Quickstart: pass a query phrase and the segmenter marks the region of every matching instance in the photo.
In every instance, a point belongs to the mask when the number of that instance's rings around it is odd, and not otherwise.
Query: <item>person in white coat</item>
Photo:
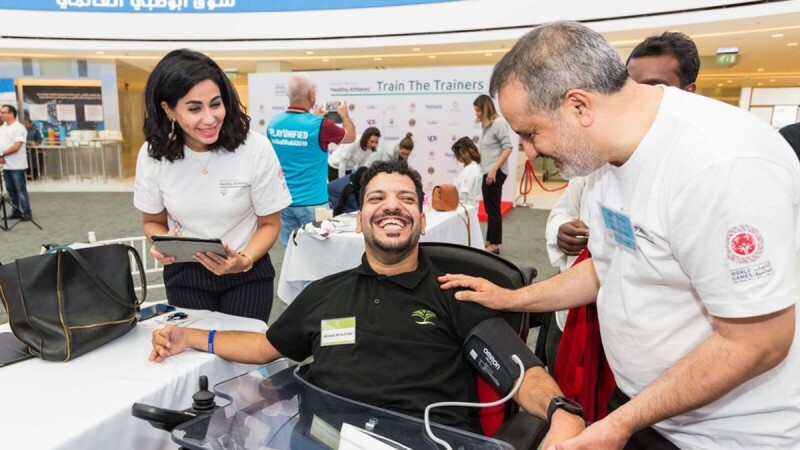
[[[481,190],[482,182],[482,176],[480,164],[481,156],[474,142],[468,137],[462,137],[455,142],[452,147],[453,152],[457,161],[464,164],[464,168],[459,174],[455,183],[457,187],[460,199],[465,205],[477,208],[482,196]]]

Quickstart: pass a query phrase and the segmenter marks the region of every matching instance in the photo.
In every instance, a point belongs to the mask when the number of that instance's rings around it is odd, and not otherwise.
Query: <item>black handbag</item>
[[[29,346],[29,352],[47,361],[67,361],[88,352],[124,335],[136,325],[136,313],[146,296],[145,272],[138,252],[132,247],[120,243],[80,249],[60,248],[54,253],[28,257],[0,267],[0,296],[6,309],[11,330],[18,339]],[[134,257],[141,279],[142,299],[137,299],[133,283],[129,254]]]

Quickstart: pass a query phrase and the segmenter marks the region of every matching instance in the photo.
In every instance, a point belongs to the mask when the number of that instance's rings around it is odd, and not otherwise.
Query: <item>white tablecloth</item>
[[[308,283],[335,273],[358,266],[365,248],[362,234],[349,232],[330,235],[326,240],[319,240],[300,230],[295,237],[296,245],[290,240],[285,251],[277,292],[280,299],[289,305]],[[443,242],[467,245],[468,241],[463,208],[452,212],[426,211],[426,234],[421,237],[421,242]],[[476,209],[468,208],[470,219],[470,246],[483,249],[484,245]]]
[[[182,409],[191,406],[193,394],[197,391],[199,375],[207,375],[211,386],[253,369],[258,366],[230,363],[217,356],[191,350],[170,358],[159,364],[148,361],[152,329],[140,324],[124,336],[98,349],[65,363],[28,360],[0,369],[0,448],[11,449],[176,449],[169,433],[152,428],[150,424],[131,416],[131,405],[137,402],[173,409]],[[266,332],[266,323],[257,320],[198,310],[204,317],[188,326],[205,329],[236,330]],[[0,332],[10,331],[8,323],[0,326]],[[217,399],[219,404],[227,404],[225,400]]]

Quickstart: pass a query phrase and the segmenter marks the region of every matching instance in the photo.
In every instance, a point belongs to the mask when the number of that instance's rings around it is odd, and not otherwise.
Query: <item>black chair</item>
[[[536,268],[523,269],[503,258],[487,251],[460,245],[445,243],[424,242],[419,244],[437,268],[443,272],[453,274],[462,274],[484,278],[499,286],[512,289],[520,288],[530,284],[537,274]],[[505,421],[500,429],[493,437],[510,443],[517,449],[536,449],[544,438],[550,426],[545,421],[530,415],[511,401],[506,408]],[[510,321],[511,327],[518,331],[522,340],[526,341],[531,322],[528,312],[513,315]]]

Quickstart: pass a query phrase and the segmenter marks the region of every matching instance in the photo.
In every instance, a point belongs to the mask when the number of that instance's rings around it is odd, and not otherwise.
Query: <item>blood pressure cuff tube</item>
[[[463,349],[466,358],[485,379],[504,395],[511,391],[516,379],[520,376],[518,364],[510,357],[516,353],[526,370],[532,367],[543,367],[543,364],[504,319],[497,317],[483,321],[473,328],[467,336],[464,342]]]

